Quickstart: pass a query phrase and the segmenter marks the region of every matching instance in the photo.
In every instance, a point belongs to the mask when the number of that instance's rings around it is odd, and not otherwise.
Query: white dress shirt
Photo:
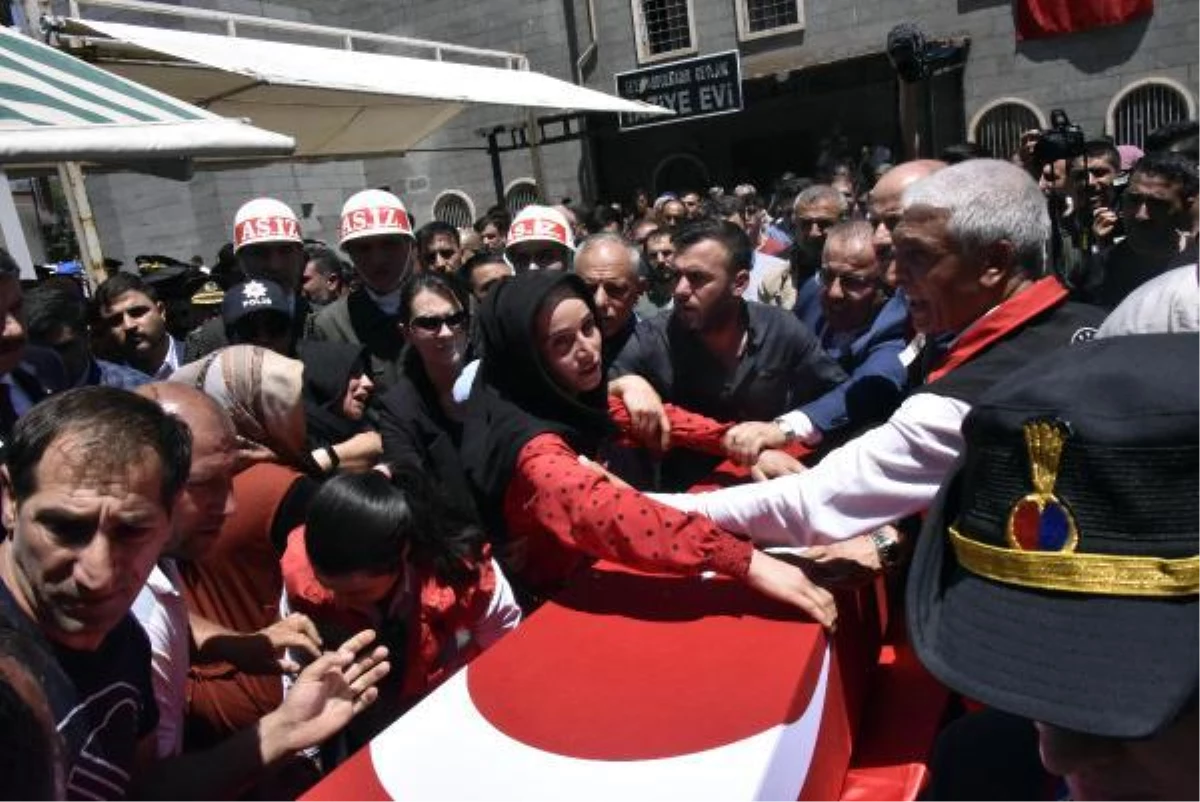
[[[190,661],[190,634],[187,608],[182,593],[182,582],[174,561],[163,557],[152,571],[131,609],[149,638],[152,657],[152,679],[155,698],[159,711],[159,720],[155,735],[157,757],[162,758],[182,753],[187,678]]]
[[[165,357],[162,363],[152,377],[157,381],[163,381],[170,377],[179,367],[182,354],[182,348],[179,342],[175,338],[168,334],[168,349]]]
[[[700,512],[728,531],[750,536],[758,546],[802,546],[850,538],[928,508],[965,447],[960,426],[970,408],[965,402],[928,393],[920,393],[907,399],[886,423],[868,431],[827,455],[817,466],[800,474],[698,494],[649,494],[653,499],[683,511]]]

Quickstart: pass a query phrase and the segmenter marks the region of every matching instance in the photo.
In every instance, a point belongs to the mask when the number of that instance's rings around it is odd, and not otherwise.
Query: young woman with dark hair
[[[474,512],[474,503],[459,455],[462,432],[463,409],[453,398],[453,386],[467,361],[470,302],[466,292],[455,278],[433,273],[420,273],[409,279],[400,293],[400,329],[407,343],[400,376],[392,387],[378,399],[379,427],[383,443],[383,462],[394,467],[408,466],[424,471],[457,509]]]
[[[358,632],[365,624],[379,633],[379,642],[388,647],[397,668],[381,688],[381,703],[394,715],[410,706],[518,624],[522,615],[503,574],[491,558],[490,547],[482,530],[448,507],[417,470],[399,469],[392,480],[379,471],[339,475],[326,482],[312,500],[304,526],[291,532],[282,565],[288,602],[292,610],[308,614],[322,631],[336,643],[341,632]]]
[[[812,584],[800,569],[772,557],[697,516],[677,513],[581,464],[581,457],[593,458],[632,427],[622,403],[608,396],[601,366],[601,337],[590,290],[577,275],[550,271],[532,271],[499,284],[482,307],[481,320],[487,354],[473,388],[463,439],[463,459],[493,540],[502,544],[511,578],[532,604],[558,590],[580,569],[595,559],[607,559],[647,571],[689,574],[710,570],[739,579],[763,594],[797,606],[828,627],[837,615],[831,594]],[[674,445],[722,454],[721,438],[730,427],[667,405]]]

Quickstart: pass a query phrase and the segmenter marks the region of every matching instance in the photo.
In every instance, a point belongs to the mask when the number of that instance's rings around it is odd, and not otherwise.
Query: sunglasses
[[[439,257],[445,260],[450,260],[456,255],[457,251],[454,249],[431,249],[426,252],[426,259],[431,262]]]
[[[840,221],[836,219],[817,218],[797,216],[795,219],[796,226],[801,229],[809,229],[814,226],[823,231],[830,229]]]
[[[817,280],[820,285],[826,287],[832,287],[835,282],[840,282],[842,289],[846,292],[859,293],[878,286],[878,279],[858,276],[852,274],[840,273],[835,272],[823,266],[817,272]]]
[[[448,315],[440,316],[429,315],[425,316],[418,316],[411,319],[410,325],[427,332],[432,333],[439,332],[444,325],[453,330],[461,329],[466,323],[469,317],[466,312],[461,310]]]

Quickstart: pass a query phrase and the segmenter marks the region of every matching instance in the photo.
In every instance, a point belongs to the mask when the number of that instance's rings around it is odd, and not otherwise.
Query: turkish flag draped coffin
[[[834,641],[793,609],[752,593],[745,585],[723,578],[654,576],[600,561],[463,670],[458,672],[303,796],[304,802],[346,799],[385,800],[494,800],[498,802],[560,802],[564,800],[753,800],[837,799],[844,784],[868,687],[876,668],[881,625],[875,593],[839,594],[839,628]],[[871,777],[871,790],[882,798],[897,798],[907,786]],[[908,718],[901,725],[912,742]]]
[[[1108,26],[1122,24],[1152,13],[1154,0],[1015,0],[1016,33],[1019,40],[1051,37]]]

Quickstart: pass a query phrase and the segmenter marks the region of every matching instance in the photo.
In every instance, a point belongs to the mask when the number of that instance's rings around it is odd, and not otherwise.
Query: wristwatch
[[[899,567],[902,562],[902,545],[900,539],[891,533],[887,527],[874,530],[869,534],[877,552],[881,567],[885,573],[890,573]]]
[[[777,417],[773,422],[780,430],[784,435],[785,439],[785,443],[791,443],[797,439],[797,433],[793,425],[785,417]]]

